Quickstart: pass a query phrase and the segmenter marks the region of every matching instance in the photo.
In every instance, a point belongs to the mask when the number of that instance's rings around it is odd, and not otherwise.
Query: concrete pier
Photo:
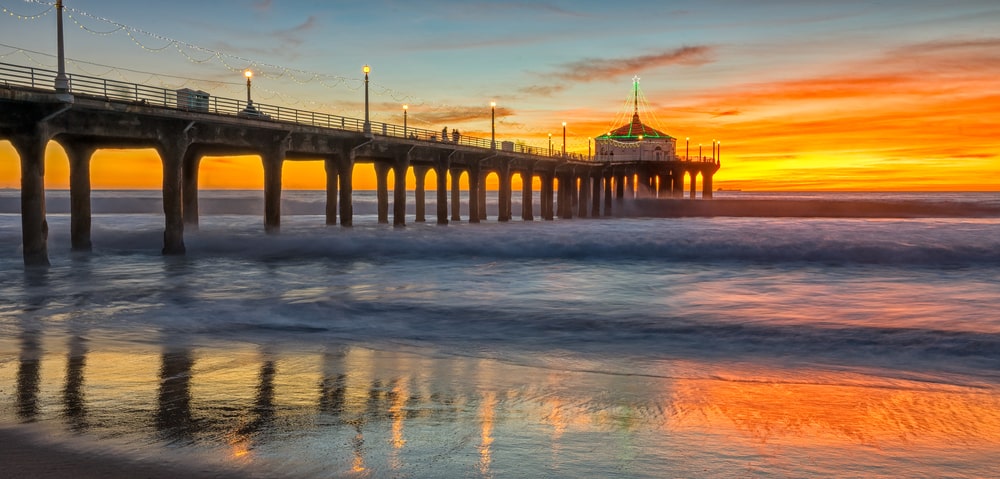
[[[504,223],[513,219],[513,174],[521,175],[521,220],[609,216],[618,211],[617,203],[656,195],[652,188],[658,178],[661,191],[683,196],[685,175],[692,178],[690,197],[695,197],[697,176],[702,176],[702,198],[711,198],[712,177],[719,168],[719,162],[690,162],[672,158],[661,161],[596,162],[568,155],[548,155],[518,146],[514,150],[498,149],[472,139],[442,141],[435,133],[410,128],[405,136],[393,125],[376,124],[369,134],[361,131],[358,120],[315,113],[281,109],[253,115],[179,107],[176,92],[165,90],[158,96],[130,99],[83,93],[59,94],[11,85],[0,89],[0,139],[10,140],[21,163],[21,219],[23,256],[26,267],[49,265],[45,188],[45,150],[51,141],[59,142],[70,160],[71,250],[85,252],[97,247],[91,240],[92,221],[90,159],[98,149],[154,148],[161,159],[164,225],[162,251],[166,256],[185,253],[184,232],[199,228],[199,170],[205,156],[259,155],[264,178],[264,230],[271,235],[281,231],[282,172],[284,161],[322,161],[325,173],[325,224],[353,226],[353,168],[358,163],[373,164],[376,174],[378,223],[389,224],[388,173],[394,174],[393,225],[402,226],[406,224],[407,198],[406,176],[412,167],[416,180],[414,191],[416,222],[426,222],[426,173],[433,168],[436,176],[436,222],[443,225],[452,221],[461,221],[462,175],[468,178],[468,221],[475,224],[486,218],[486,175],[498,174],[497,220]],[[542,181],[537,196],[531,183],[536,176]]]

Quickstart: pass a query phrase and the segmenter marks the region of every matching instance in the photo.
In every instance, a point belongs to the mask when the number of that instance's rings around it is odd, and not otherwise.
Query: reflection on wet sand
[[[26,328],[16,342],[0,343],[0,351],[18,352],[0,363],[0,422],[55,422],[72,432],[107,437],[136,437],[149,446],[167,444],[217,451],[222,461],[240,465],[278,463],[292,475],[334,474],[409,475],[431,474],[441,462],[463,475],[488,476],[550,471],[572,474],[566,467],[582,454],[615,467],[636,463],[627,473],[644,476],[642,463],[657,464],[670,454],[694,447],[712,449],[701,453],[723,457],[762,454],[769,448],[823,448],[844,453],[841,461],[857,452],[909,446],[944,450],[958,445],[971,451],[991,451],[1000,446],[1000,396],[994,388],[933,385],[826,372],[822,381],[790,383],[765,379],[789,375],[782,371],[715,379],[642,378],[564,371],[560,373],[472,358],[423,356],[346,346],[319,351],[286,351],[239,344],[189,345],[156,346],[102,347],[78,333],[65,340],[46,342],[57,350],[44,350],[42,333]],[[42,367],[45,353],[65,367]],[[536,456],[524,462],[525,451]]]
[[[159,377],[160,383],[158,394],[157,411],[155,423],[158,431],[168,440],[190,440],[196,431],[196,426],[191,413],[191,399],[190,384],[194,359],[190,350],[179,348],[169,348],[163,352]]]
[[[745,381],[685,380],[675,382],[671,427],[722,432],[761,445],[798,444],[813,447],[858,445],[879,448],[917,445],[946,447],[961,444],[977,447],[1000,447],[1000,398],[996,391],[928,384],[895,385],[869,380],[867,385],[858,380],[849,385],[839,384],[782,383]]]
[[[86,358],[87,352],[86,341],[81,335],[74,335],[70,337],[67,357],[66,376],[65,385],[63,394],[64,410],[68,426],[73,432],[84,432],[87,428],[87,414],[84,389],[84,369],[86,365]]]
[[[20,340],[20,353],[18,365],[16,390],[17,404],[17,415],[22,421],[29,422],[35,419],[39,411],[38,398],[40,383],[40,372],[42,351],[40,343],[40,333],[34,329],[24,328]]]

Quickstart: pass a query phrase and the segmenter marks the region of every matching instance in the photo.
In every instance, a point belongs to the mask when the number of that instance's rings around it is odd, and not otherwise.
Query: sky
[[[721,141],[721,169],[714,178],[716,187],[761,191],[1000,191],[1000,16],[1000,1],[850,0],[841,1],[733,0],[599,2],[586,0],[514,2],[389,0],[335,1],[282,0],[137,2],[129,0],[65,0],[68,72],[177,88],[200,88],[218,97],[241,98],[246,94],[241,70],[254,69],[254,102],[363,118],[362,65],[370,64],[372,121],[402,123],[402,105],[407,103],[410,127],[459,129],[466,135],[490,137],[490,101],[497,101],[497,139],[545,146],[550,133],[561,142],[562,122],[567,122],[567,150],[586,154],[589,139],[621,125],[629,113],[633,77],[637,77],[646,102],[641,111],[643,121],[679,139],[679,151],[689,137],[693,156],[699,143],[708,156],[713,140]],[[0,0],[0,63],[54,67],[55,13],[26,19],[49,9],[48,1]],[[158,188],[161,182],[156,152],[101,150],[93,158],[93,188]],[[202,163],[201,188],[261,188],[263,175],[258,157],[210,158]],[[308,162],[285,168],[284,188],[324,188],[322,163]],[[68,188],[68,168],[60,145],[51,143],[47,155],[46,186]],[[21,169],[11,144],[0,139],[0,187],[18,188]],[[369,168],[359,167],[354,188],[367,189],[375,185]]]

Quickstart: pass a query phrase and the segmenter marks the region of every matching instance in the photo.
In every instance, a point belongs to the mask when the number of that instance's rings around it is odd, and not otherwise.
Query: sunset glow
[[[998,10],[991,1],[847,3],[835,5],[755,5],[721,0],[642,5],[651,14],[638,15],[596,2],[517,4],[439,2],[431,5],[371,4],[364,7],[261,1],[241,9],[220,5],[150,4],[139,7],[128,2],[67,2],[76,28],[68,32],[69,73],[105,76],[170,88],[196,87],[221,97],[242,98],[244,70],[253,66],[254,102],[363,118],[362,65],[371,65],[372,121],[400,123],[406,110],[410,128],[460,130],[463,135],[490,138],[491,101],[495,103],[497,141],[520,141],[546,148],[550,135],[560,151],[562,124],[567,125],[567,151],[586,154],[589,139],[620,125],[634,75],[642,77],[643,120],[675,137],[703,145],[706,155],[714,138],[724,142],[716,187],[752,190],[944,190],[992,191],[1000,189],[1000,63],[996,55],[1000,42],[988,33]],[[7,14],[0,21],[0,62],[52,67],[54,23],[49,15],[31,21]],[[156,150],[104,150],[95,154],[93,188],[158,188],[162,180]],[[258,189],[264,177],[258,157],[225,158],[202,162],[201,189]],[[103,17],[168,38],[253,61],[249,65],[197,60],[206,55],[181,44],[159,51],[165,40],[141,35],[96,35],[87,32],[107,30]],[[323,189],[326,181],[321,163],[287,161],[282,181],[288,189]],[[11,143],[0,139],[0,188],[19,188],[21,171]],[[47,151],[47,188],[68,188],[68,167],[60,147],[53,142]],[[374,175],[363,167],[355,177],[355,190],[374,189]],[[212,28],[180,12],[196,8],[213,21]],[[30,2],[13,5],[26,17],[43,7]],[[329,51],[328,45],[355,45]],[[252,36],[242,26],[255,25]]]

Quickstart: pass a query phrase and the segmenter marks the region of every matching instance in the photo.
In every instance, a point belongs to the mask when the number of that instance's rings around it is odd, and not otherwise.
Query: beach
[[[199,230],[185,233],[186,256],[161,257],[162,215],[143,211],[156,194],[97,193],[118,210],[95,214],[92,254],[69,253],[69,217],[53,207],[49,215],[51,268],[28,272],[20,265],[18,215],[0,212],[0,390],[1,456],[13,477],[345,477],[990,477],[999,472],[993,457],[1000,441],[1000,327],[997,321],[1000,219],[987,214],[965,216],[952,212],[996,208],[997,194],[738,195],[688,203],[718,204],[713,215],[558,220],[551,222],[415,224],[399,228],[376,225],[369,192],[358,193],[354,228],[324,226],[321,192],[289,192],[285,197],[296,213],[283,218],[281,235],[264,235],[254,192],[207,192],[205,204],[231,211],[203,215]],[[716,215],[727,208],[754,208],[766,201],[807,204],[812,211],[835,207],[819,203],[875,203],[877,211],[898,212],[919,203],[949,206],[915,215]]]

